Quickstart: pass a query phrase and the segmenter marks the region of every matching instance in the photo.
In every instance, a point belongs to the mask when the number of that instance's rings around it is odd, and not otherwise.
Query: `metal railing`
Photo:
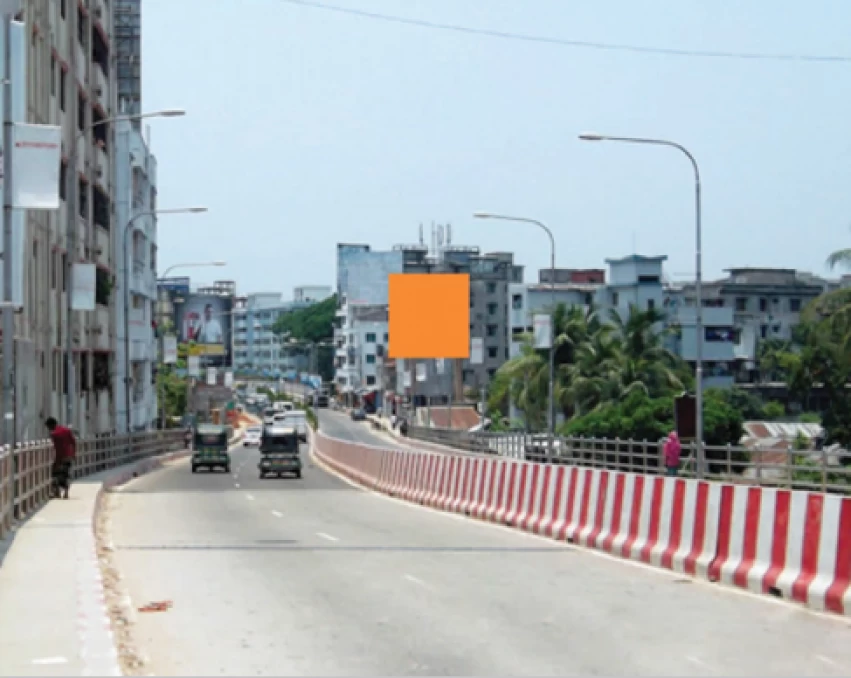
[[[11,529],[15,520],[26,517],[48,500],[55,452],[50,439],[20,444],[13,450],[8,446],[0,446],[0,539]],[[78,440],[76,457],[72,469],[72,478],[79,478],[154,456],[184,449],[184,431],[179,429],[136,433],[131,436],[126,434]]]
[[[664,441],[641,441],[626,439],[573,438],[557,437],[553,442],[551,455],[547,434],[499,433],[473,433],[466,431],[417,427],[408,427],[408,438],[471,453],[493,455],[542,463],[565,464],[635,473],[660,474],[665,472],[663,449]],[[761,450],[732,445],[720,446],[705,445],[707,468],[706,479],[741,484],[846,494],[851,494],[851,453],[844,451],[780,449]],[[696,445],[683,444],[679,476],[696,477]]]

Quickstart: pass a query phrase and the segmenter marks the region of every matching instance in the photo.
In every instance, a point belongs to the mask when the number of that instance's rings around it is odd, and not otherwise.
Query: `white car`
[[[255,445],[259,446],[261,441],[262,429],[259,427],[251,427],[246,430],[243,440],[243,446],[251,446]]]

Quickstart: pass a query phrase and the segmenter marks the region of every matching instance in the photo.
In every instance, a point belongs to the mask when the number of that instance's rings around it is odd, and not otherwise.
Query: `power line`
[[[717,58],[743,60],[779,61],[831,63],[851,63],[851,56],[831,55],[751,53],[743,52],[674,49],[623,44],[563,39],[478,28],[409,18],[332,5],[314,0],[277,0],[282,3],[318,9],[386,22],[488,37],[567,47],[671,56],[699,58]]]

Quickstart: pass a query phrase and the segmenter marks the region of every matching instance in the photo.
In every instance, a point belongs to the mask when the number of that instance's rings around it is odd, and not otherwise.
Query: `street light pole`
[[[541,222],[530,218],[506,216],[480,212],[473,215],[477,218],[484,219],[495,219],[535,225],[543,230],[547,235],[550,241],[551,251],[550,263],[551,277],[550,344],[549,353],[549,375],[547,419],[550,457],[553,457],[554,437],[554,414],[555,410],[554,395],[555,371],[555,322],[556,300],[556,276],[555,272],[556,252],[555,240],[551,229]]]
[[[78,148],[80,140],[86,137],[93,129],[105,125],[127,120],[132,121],[154,117],[182,117],[186,112],[177,108],[133,115],[123,115],[106,118],[89,125],[78,131],[70,148],[68,168],[66,175],[66,203],[67,213],[66,236],[66,265],[65,269],[66,285],[66,332],[65,353],[66,381],[66,412],[67,426],[74,428],[74,402],[76,398],[76,370],[73,358],[72,323],[73,314],[72,289],[73,264],[77,256],[77,232]],[[75,55],[75,48],[70,52]]]
[[[695,301],[696,305],[695,322],[696,343],[695,354],[696,425],[695,436],[697,463],[697,474],[700,479],[705,476],[705,453],[703,441],[703,383],[702,346],[704,339],[702,301],[702,216],[701,193],[701,177],[698,164],[692,153],[681,144],[668,140],[651,138],[610,136],[593,133],[584,133],[579,135],[581,141],[611,141],[638,144],[662,146],[676,149],[687,157],[692,166],[694,175],[695,215]]]

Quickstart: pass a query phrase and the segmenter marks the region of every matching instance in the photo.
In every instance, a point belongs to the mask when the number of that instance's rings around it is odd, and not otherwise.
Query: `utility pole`
[[[3,129],[3,184],[4,198],[3,223],[3,299],[5,303],[2,312],[3,399],[4,433],[3,443],[13,447],[13,458],[17,463],[17,458],[14,453],[15,437],[15,367],[14,363],[15,341],[15,311],[12,307],[13,299],[13,267],[14,263],[12,217],[12,135],[13,121],[11,80],[12,76],[11,57],[12,26],[13,15],[2,16],[3,26],[3,43],[5,68],[3,73],[4,87],[2,94],[4,122]]]
[[[78,12],[74,9],[68,13],[70,43],[69,56],[69,71],[73,85],[69,88],[71,101],[66,103],[66,113],[71,123],[71,147],[69,151],[69,160],[66,176],[66,268],[65,272],[66,286],[66,333],[65,337],[66,401],[66,425],[73,430],[75,413],[74,402],[76,398],[76,379],[72,337],[73,324],[72,285],[72,274],[74,262],[77,257],[77,246],[76,242],[77,228],[78,150],[79,127],[81,122],[78,118],[79,110],[77,99],[76,68],[78,22]],[[88,142],[87,135],[82,135],[84,142]]]

